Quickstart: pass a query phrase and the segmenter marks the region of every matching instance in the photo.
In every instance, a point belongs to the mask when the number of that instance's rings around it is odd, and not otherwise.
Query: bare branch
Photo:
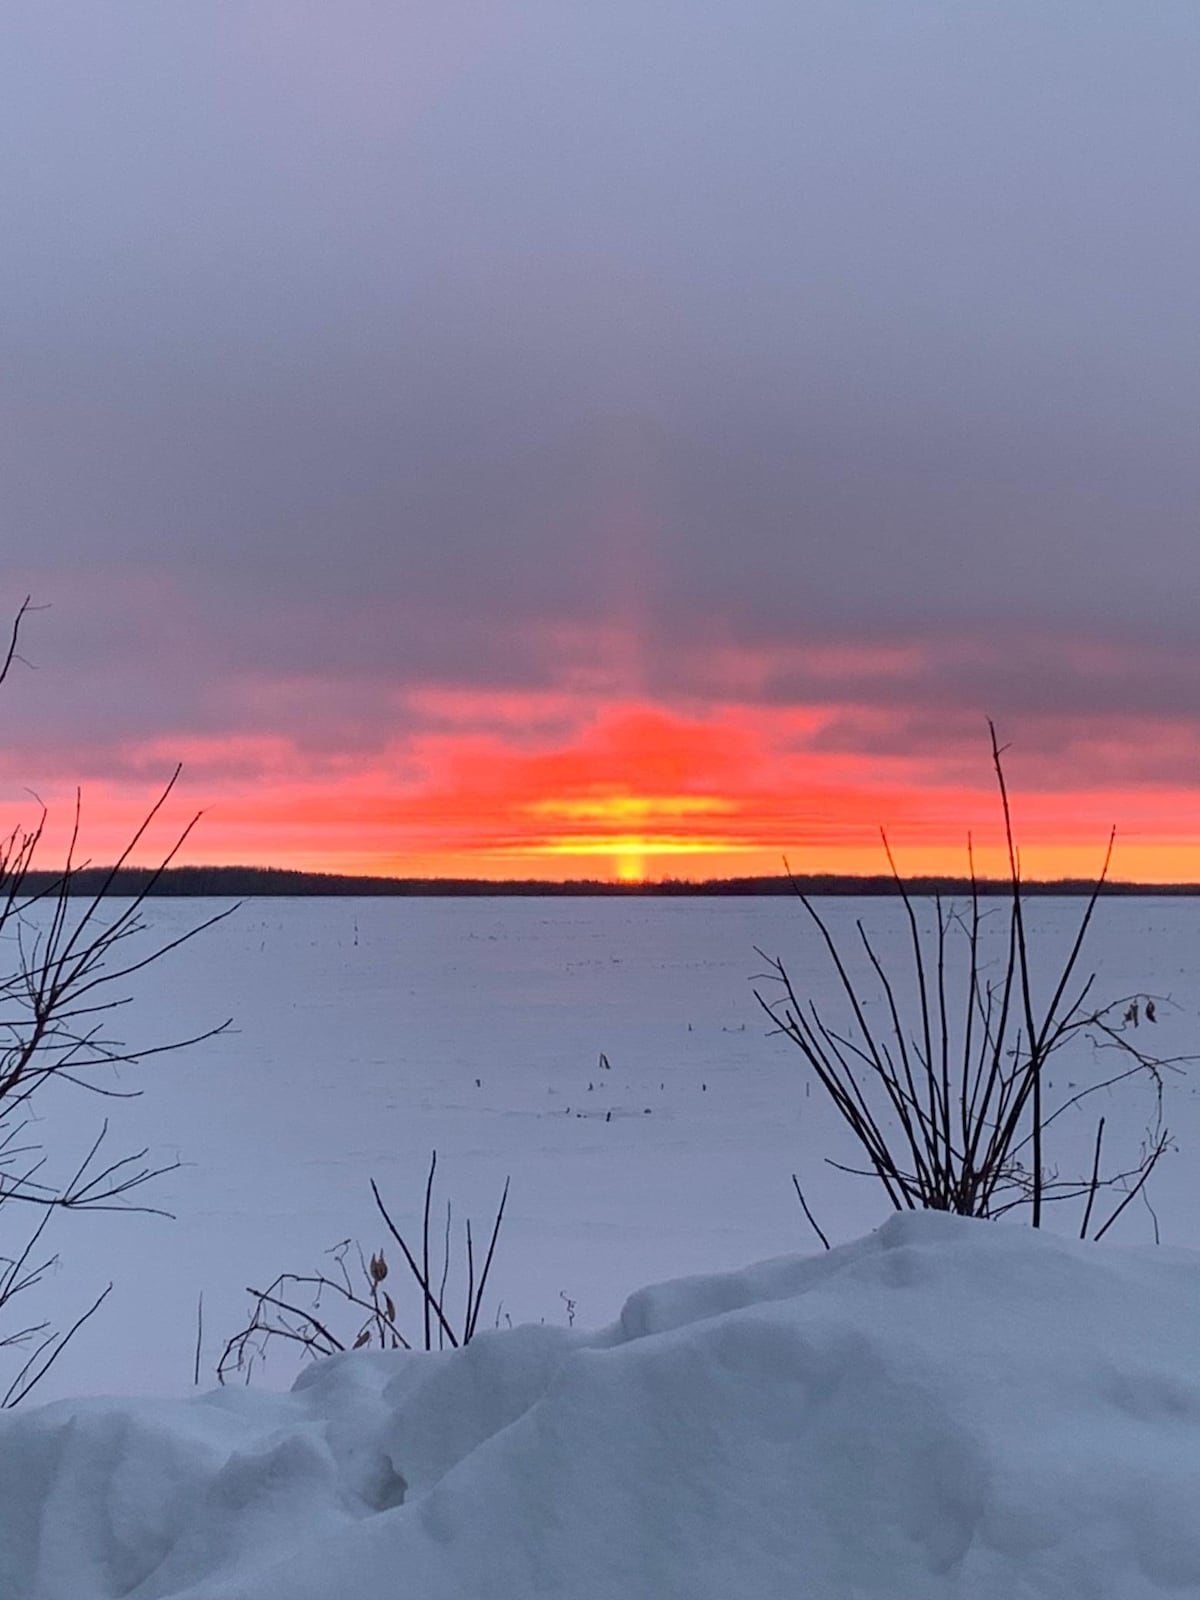
[[[0,685],[5,681],[14,662],[18,659],[18,645],[23,622],[28,613],[33,609],[31,596],[27,595],[18,608],[11,626],[7,644],[0,656]]]

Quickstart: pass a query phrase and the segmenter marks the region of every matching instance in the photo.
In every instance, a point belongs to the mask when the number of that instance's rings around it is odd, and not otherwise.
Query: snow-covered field
[[[177,1218],[68,1217],[56,1235],[64,1259],[50,1296],[65,1312],[113,1278],[113,1296],[48,1378],[41,1394],[178,1393],[191,1385],[198,1294],[203,1291],[205,1373],[244,1312],[246,1285],[262,1286],[280,1270],[311,1271],[326,1249],[353,1234],[369,1248],[383,1241],[367,1183],[374,1176],[402,1224],[416,1228],[429,1150],[438,1148],[441,1191],[481,1226],[509,1173],[514,1184],[492,1279],[502,1321],[566,1324],[570,1298],[577,1328],[608,1323],[634,1288],[663,1278],[721,1270],[813,1245],[789,1182],[798,1169],[818,1217],[836,1243],[862,1235],[885,1215],[873,1184],[831,1172],[822,1157],[851,1155],[788,1042],[770,1038],[753,994],[757,946],[786,957],[798,981],[835,1009],[829,972],[801,908],[786,898],[701,900],[257,900],[144,975],[121,1033],[146,1044],[233,1016],[236,1032],[125,1076],[145,1089],[140,1099],[109,1104],[74,1096],[41,1132],[66,1163],[107,1111],[114,1150],[148,1145],[153,1155],[186,1163],[152,1192]],[[1200,907],[1183,899],[1104,902],[1086,953],[1104,995],[1141,988],[1172,996],[1153,1037],[1162,1055],[1200,1048]],[[1193,1082],[1172,1083],[1167,1116],[1181,1143],[1152,1188],[1165,1241],[1200,1247],[1200,1122]],[[825,908],[842,930],[859,915],[903,965],[903,929],[894,902],[833,900]],[[1030,909],[1038,950],[1062,950],[1081,908],[1078,901],[1036,901]],[[150,908],[157,930],[168,936],[215,909],[212,902],[160,901]],[[1151,1237],[1147,1214],[1134,1206],[1113,1235],[1131,1243]],[[291,1371],[282,1361],[263,1378],[283,1385]],[[1090,1120],[1075,1153],[1086,1162]]]
[[[786,958],[798,986],[838,1014],[829,972],[800,908],[789,900],[258,901],[148,973],[122,1033],[148,1044],[234,1016],[236,1032],[146,1065],[137,1101],[57,1100],[40,1132],[51,1152],[80,1147],[108,1109],[115,1145],[185,1162],[153,1194],[178,1217],[67,1217],[57,1237],[65,1260],[40,1308],[64,1315],[112,1277],[116,1290],[50,1375],[40,1395],[166,1395],[170,1400],[68,1400],[0,1418],[0,1596],[5,1600],[234,1600],[394,1594],[595,1600],[676,1597],[1126,1600],[1200,1591],[1194,1505],[1200,1483],[1200,1259],[1169,1246],[1200,1247],[1200,1121],[1193,1079],[1171,1078],[1166,1116],[1179,1141],[1152,1188],[1165,1249],[1153,1249],[1151,1213],[1135,1204],[1103,1246],[1078,1246],[1006,1226],[923,1215],[890,1221],[873,1185],[823,1166],[824,1156],[853,1157],[790,1044],[767,1036],[753,993],[757,946]],[[482,1229],[507,1174],[513,1185],[487,1319],[500,1327],[460,1353],[337,1357],[284,1395],[295,1365],[275,1358],[247,1390],[190,1398],[197,1297],[204,1293],[204,1382],[246,1309],[245,1286],[329,1262],[322,1251],[353,1234],[369,1249],[384,1243],[367,1185],[375,1177],[403,1228],[416,1231],[428,1151],[437,1146],[444,1193]],[[1104,997],[1145,989],[1160,997],[1152,1044],[1164,1056],[1200,1047],[1200,906],[1148,898],[1102,904],[1084,963]],[[895,902],[840,900],[822,908],[843,932],[861,915],[890,963],[903,963],[903,929]],[[1068,944],[1081,903],[1043,900],[1030,907],[1036,950],[1049,958]],[[795,1169],[836,1244],[870,1235],[829,1255],[816,1249],[790,1190]],[[1068,1168],[1086,1163],[1093,1122],[1075,1118],[1049,1155]],[[213,906],[165,901],[151,907],[157,931],[168,938]],[[1059,1093],[1105,1065],[1086,1051],[1056,1064]]]

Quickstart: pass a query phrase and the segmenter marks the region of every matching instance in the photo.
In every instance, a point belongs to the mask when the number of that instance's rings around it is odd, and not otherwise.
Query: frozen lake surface
[[[367,1183],[374,1176],[403,1228],[416,1232],[429,1150],[438,1148],[440,1192],[483,1231],[507,1174],[513,1187],[493,1273],[491,1318],[546,1322],[596,1326],[614,1318],[628,1292],[659,1279],[729,1268],[815,1246],[790,1188],[799,1170],[816,1213],[836,1244],[883,1221],[886,1203],[876,1185],[831,1171],[823,1157],[854,1158],[791,1044],[770,1038],[750,980],[763,967],[754,946],[784,957],[799,987],[838,1013],[826,963],[802,909],[789,899],[495,899],[257,900],[144,974],[122,1035],[148,1045],[234,1017],[235,1032],[124,1074],[143,1096],[108,1106],[78,1095],[40,1130],[52,1152],[82,1149],[109,1108],[114,1152],[141,1146],[184,1167],[158,1181],[152,1197],[176,1217],[66,1217],[55,1236],[64,1261],[43,1301],[62,1314],[114,1279],[115,1291],[38,1393],[174,1393],[190,1387],[198,1294],[204,1291],[204,1380],[246,1311],[245,1285],[264,1286],[279,1270],[312,1271],[328,1248],[353,1235],[369,1250],[384,1242]],[[1165,997],[1153,1042],[1160,1056],[1200,1049],[1200,905],[1187,899],[1145,898],[1102,902],[1083,959],[1104,998],[1143,989]],[[1179,1142],[1152,1185],[1164,1242],[1200,1247],[1198,1070],[1169,1084],[1167,1119]],[[896,901],[822,901],[833,926],[847,932],[860,915],[888,952],[903,959]],[[1069,941],[1083,902],[1037,899],[1028,908],[1036,949],[1060,954]],[[219,908],[212,902],[163,900],[148,909],[157,934],[168,937]],[[1151,1238],[1149,1213],[1134,1204],[1110,1236],[1129,1242]],[[1064,1167],[1085,1161],[1094,1119],[1065,1131]],[[285,1383],[294,1369],[276,1359],[259,1381]],[[1085,1052],[1062,1073],[1096,1071]]]

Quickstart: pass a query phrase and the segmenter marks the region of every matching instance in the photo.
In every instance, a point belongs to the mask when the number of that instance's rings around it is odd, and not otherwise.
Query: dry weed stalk
[[[434,1187],[438,1153],[433,1150],[426,1179],[419,1257],[395,1224],[373,1179],[370,1185],[375,1204],[421,1295],[421,1338],[411,1341],[400,1329],[396,1305],[385,1286],[391,1271],[383,1248],[366,1257],[357,1241],[345,1240],[328,1252],[334,1267],[311,1273],[281,1273],[263,1290],[247,1287],[252,1303],[248,1323],[228,1340],[216,1368],[219,1382],[224,1385],[235,1376],[249,1384],[255,1363],[264,1360],[271,1344],[277,1341],[298,1346],[306,1357],[319,1358],[353,1349],[441,1349],[465,1346],[476,1334],[509,1191],[506,1178],[483,1259],[477,1266],[471,1220],[465,1222],[459,1272],[453,1275],[452,1207],[447,1201],[438,1262],[433,1230]],[[464,1307],[456,1318],[447,1292],[452,1276],[463,1277]]]

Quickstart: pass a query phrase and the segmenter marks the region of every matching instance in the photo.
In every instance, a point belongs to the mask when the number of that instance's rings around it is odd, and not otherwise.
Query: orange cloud
[[[778,872],[785,855],[795,870],[873,873],[884,869],[878,828],[886,826],[902,866],[913,873],[963,871],[966,833],[973,832],[981,871],[1004,870],[983,727],[973,718],[969,744],[885,740],[884,713],[864,706],[857,726],[880,731],[872,753],[845,747],[846,707],[717,703],[686,711],[636,698],[608,702],[565,690],[532,694],[429,687],[405,697],[419,725],[366,756],[333,746],[318,753],[283,735],[157,737],[124,750],[121,778],[85,782],[84,849],[93,859],[112,859],[177,754],[185,760],[185,780],[142,859],[164,848],[193,799],[207,810],[183,857],[417,876],[530,877],[702,877]],[[1193,790],[1180,784],[1140,785],[1126,780],[1119,726],[1072,736],[1080,783],[1055,785],[1045,747],[1017,748],[1009,757],[1025,870],[1035,876],[1079,876],[1096,870],[1112,822],[1122,825],[1116,875],[1147,880],[1200,879],[1200,811]],[[1183,763],[1189,730],[1166,722],[1140,731],[1165,758]],[[61,848],[71,794],[48,793],[55,819],[48,844]],[[30,806],[13,801],[0,811],[9,824]]]

